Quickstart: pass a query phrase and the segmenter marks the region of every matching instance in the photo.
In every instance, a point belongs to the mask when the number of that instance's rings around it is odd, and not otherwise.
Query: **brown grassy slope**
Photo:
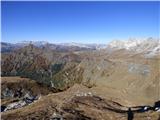
[[[29,120],[33,119],[37,120],[42,119],[49,120],[53,114],[54,113],[60,114],[67,120],[73,120],[82,119],[87,120],[91,119],[98,120],[115,120],[117,119],[122,120],[126,120],[127,118],[127,114],[126,112],[122,113],[113,111],[117,109],[120,110],[126,109],[122,107],[118,104],[116,104],[112,101],[105,99],[99,98],[96,93],[96,91],[87,88],[81,85],[74,85],[74,86],[70,88],[66,91],[59,93],[50,94],[46,96],[44,96],[39,100],[37,102],[33,103],[30,105],[22,108],[9,111],[2,113],[2,119],[7,120]],[[154,120],[158,120],[159,116],[159,114],[154,112],[147,112],[145,113],[137,114],[136,112],[134,115],[134,120],[142,120],[150,118],[150,119]],[[86,92],[90,92],[95,96],[74,96],[78,93],[88,93]]]
[[[88,85],[86,84],[91,84],[96,87],[91,88],[95,90],[99,93],[99,94],[108,98],[108,97],[115,100],[120,102],[121,104],[129,106],[144,105],[153,105],[156,100],[157,102],[160,98],[160,65],[160,60],[158,56],[149,59],[144,57],[142,54],[137,55],[130,53],[122,51],[116,51],[115,53],[108,55],[108,53],[104,52],[103,54],[98,53],[94,53],[86,54],[87,58],[82,61],[78,67],[82,69],[84,69],[83,78],[83,84]]]
[[[55,90],[50,88],[47,86],[42,84],[38,84],[35,80],[27,79],[29,78],[12,77],[1,77],[1,95],[2,93],[2,92],[6,90],[6,88],[9,88],[14,94],[18,89],[22,88],[24,92],[23,94],[26,95],[24,94],[28,92],[28,91],[32,92],[33,95],[46,95],[50,93],[56,92]],[[10,98],[1,99],[1,104],[4,105],[10,103],[14,100],[18,99],[19,98],[15,98],[9,97]]]

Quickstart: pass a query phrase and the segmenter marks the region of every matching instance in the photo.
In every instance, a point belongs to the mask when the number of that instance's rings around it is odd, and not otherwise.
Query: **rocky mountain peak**
[[[156,38],[148,37],[150,38],[140,39],[130,38],[130,39],[123,41],[125,40],[115,40],[108,44],[108,46],[109,48],[118,50],[121,49],[125,49],[131,51],[133,51],[139,53],[151,53],[158,54],[160,52],[159,48],[160,50],[160,43],[159,39],[154,39]]]

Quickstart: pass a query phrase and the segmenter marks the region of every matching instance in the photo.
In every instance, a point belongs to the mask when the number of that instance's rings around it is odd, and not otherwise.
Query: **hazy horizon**
[[[133,39],[138,40],[145,40],[151,38],[153,38],[155,40],[159,40],[160,38],[150,37],[145,37],[141,38],[135,37],[129,37],[131,38],[121,39],[114,39],[107,41],[105,42],[107,43],[90,42],[91,43],[87,42],[78,42],[80,41],[74,42],[71,41],[67,42],[56,42],[44,40],[29,40],[15,41],[17,42],[13,41],[8,42],[4,41],[1,41],[1,42],[14,44],[21,43],[25,43],[26,42],[27,43],[32,42],[30,43],[35,42],[44,42],[54,44],[66,44],[64,43],[69,44],[69,43],[82,44],[109,44],[109,43],[117,40],[120,41],[125,41]]]

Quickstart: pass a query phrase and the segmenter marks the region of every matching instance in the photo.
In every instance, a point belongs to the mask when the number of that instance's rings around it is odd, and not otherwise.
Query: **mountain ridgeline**
[[[8,53],[4,53],[2,56],[2,62],[1,60],[2,68],[1,75],[4,76],[18,76],[30,78],[35,80],[41,83],[43,83],[55,88],[61,89],[66,88],[71,85],[71,81],[80,81],[72,76],[76,76],[75,77],[81,73],[79,73],[76,75],[75,68],[81,60],[81,59],[78,55],[68,52],[70,53],[63,53],[57,52],[52,50],[39,48],[31,44],[29,45],[24,47],[14,51],[15,52]],[[71,74],[75,74],[75,75],[71,75]]]
[[[160,96],[158,91],[160,74],[159,70],[160,64],[160,45],[159,40],[151,38],[147,38],[149,39],[141,40],[115,41],[108,44],[109,45],[97,44],[56,44],[46,43],[40,42],[39,44],[36,42],[21,44],[23,43],[15,44],[5,43],[1,43],[2,48],[1,51],[2,55],[1,64],[1,76],[18,76],[30,78],[38,82],[49,86],[55,89],[60,90],[64,90],[72,86],[76,83],[82,84],[88,87],[97,89],[100,91],[108,90],[108,95],[111,94],[116,96],[120,95],[123,97],[120,101],[125,104],[130,104],[129,101],[135,104],[142,103],[142,101],[148,103],[158,100]],[[145,101],[141,99],[141,95],[145,98],[150,98]],[[123,101],[125,97],[128,101]],[[136,100],[131,98],[136,97]]]

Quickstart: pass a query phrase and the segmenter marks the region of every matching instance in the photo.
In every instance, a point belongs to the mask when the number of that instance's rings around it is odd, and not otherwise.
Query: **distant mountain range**
[[[150,38],[146,38],[148,39],[130,39],[126,41],[122,41],[118,40],[113,41],[108,45],[110,48],[118,50],[119,49],[123,49],[134,52],[138,53],[142,53],[145,54],[146,57],[151,57],[160,53],[160,40],[158,39]]]
[[[35,46],[39,48],[44,48],[42,49],[48,48],[53,50],[62,52],[62,51],[66,52],[71,51],[76,51],[89,50],[93,50],[102,49],[106,48],[106,45],[104,44],[89,44],[73,43],[61,43],[55,44],[43,41],[35,41],[37,42],[31,41],[22,41],[24,42],[15,43],[15,44],[3,42],[1,42],[1,52],[10,52],[17,49],[21,48],[25,46],[29,46],[27,45],[32,44]]]
[[[1,76],[17,76],[26,77],[34,80],[38,82],[46,85],[57,90],[65,90],[77,83],[79,83],[91,88],[95,86],[100,92],[105,94],[106,96],[106,92],[113,97],[120,96],[119,103],[128,104],[150,104],[154,101],[158,101],[160,96],[158,90],[160,74],[159,75],[160,57],[160,44],[158,39],[149,38],[141,40],[135,39],[130,39],[127,41],[113,41],[110,43],[105,45],[101,44],[85,44],[71,43],[55,44],[39,41],[41,42],[23,42],[14,44],[1,42]],[[155,93],[157,97],[155,99]],[[141,99],[143,95],[143,99]]]
[[[62,51],[66,52],[71,51],[75,51],[92,50],[110,49],[116,50],[123,49],[131,51],[134,51],[138,53],[144,52],[149,55],[154,55],[159,53],[160,51],[160,43],[159,39],[151,38],[152,37],[144,39],[139,39],[131,38],[128,40],[115,40],[111,42],[108,44],[91,44],[73,43],[75,42],[69,43],[51,43],[44,41],[24,41],[17,43],[13,44],[11,43],[1,42],[1,52],[8,52],[21,48],[30,44],[32,44],[37,47],[40,48],[44,48],[42,49],[48,48],[53,50],[62,52]]]

